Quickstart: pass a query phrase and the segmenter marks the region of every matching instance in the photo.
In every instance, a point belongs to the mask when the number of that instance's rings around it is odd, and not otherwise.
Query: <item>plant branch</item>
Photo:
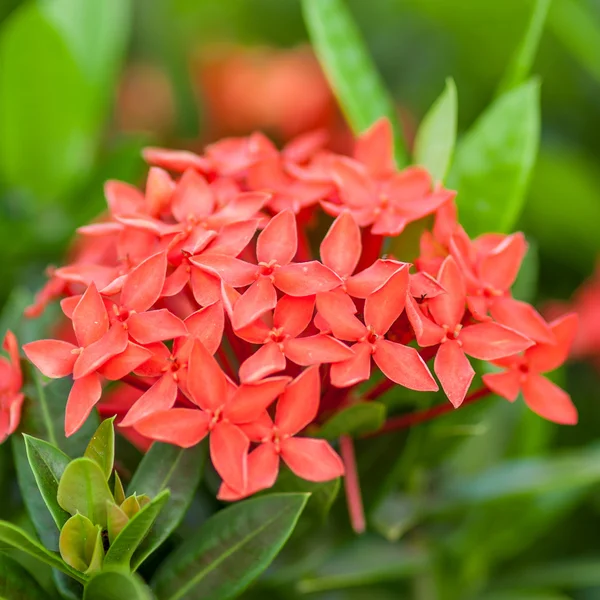
[[[345,435],[340,437],[340,452],[345,468],[345,472],[344,483],[348,510],[352,527],[355,532],[360,534],[364,532],[366,528],[366,524],[358,473],[354,449],[354,444],[351,437]]]

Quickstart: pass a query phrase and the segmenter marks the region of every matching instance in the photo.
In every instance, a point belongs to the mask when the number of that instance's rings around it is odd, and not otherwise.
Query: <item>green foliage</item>
[[[5,600],[50,600],[50,596],[46,593],[28,571],[17,562],[9,557],[4,555],[0,555],[0,599]]]
[[[79,571],[88,574],[101,569],[104,556],[101,527],[92,523],[89,519],[81,514],[76,514],[66,522],[61,531],[59,545],[61,555],[67,564]]]
[[[85,451],[84,456],[96,462],[100,466],[104,473],[107,480],[108,480],[113,470],[115,449],[114,417],[102,422],[90,441]]]
[[[135,575],[120,571],[112,571],[108,570],[97,574],[91,578],[85,588],[83,600],[120,600],[124,599],[133,600],[152,600],[152,595],[150,591],[140,578]]]
[[[380,429],[385,420],[386,414],[386,406],[379,402],[365,402],[352,405],[338,412],[322,425],[319,431],[319,436],[328,439],[336,439],[342,435],[346,434],[351,435],[360,435]]]

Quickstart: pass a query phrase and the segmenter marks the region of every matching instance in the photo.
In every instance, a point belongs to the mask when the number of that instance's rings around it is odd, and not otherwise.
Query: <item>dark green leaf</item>
[[[108,480],[113,470],[114,463],[115,449],[114,417],[103,421],[98,428],[92,437],[85,451],[84,456],[98,463],[104,473],[107,480]]]
[[[119,571],[104,571],[92,577],[86,586],[83,600],[152,600],[152,595],[149,589],[137,575]]]
[[[343,0],[302,0],[305,21],[313,47],[335,95],[351,127],[356,134],[362,133],[381,117],[387,117],[395,127],[396,132],[395,141],[397,162],[401,165],[406,163],[406,153],[393,102],[370,56],[352,16]]]
[[[56,554],[46,549],[22,530],[14,525],[0,520],[0,547],[11,548],[17,549],[25,552],[50,566],[58,569],[64,572],[80,582],[85,582],[87,578],[81,573],[72,568],[68,565]]]
[[[528,181],[535,162],[539,140],[540,128],[539,101],[539,84],[535,81],[530,81],[504,94],[493,102],[459,142],[448,181],[450,187],[458,191],[457,200],[461,222],[472,237],[488,231],[509,232],[513,227],[521,211]]]
[[[147,504],[134,516],[129,521],[111,544],[105,558],[105,565],[111,565],[129,568],[132,556],[146,536],[156,519],[161,510],[167,502],[170,494],[168,490],[164,490],[148,504]]]
[[[205,448],[201,445],[188,449],[182,449],[168,444],[154,443],[144,457],[128,487],[128,494],[136,493],[156,497],[165,489],[170,489],[170,499],[156,520],[151,530],[134,555],[131,568],[136,569],[159,545],[163,543],[179,524],[184,516],[200,481],[206,456]]]
[[[47,442],[24,434],[25,446],[28,460],[39,490],[59,530],[69,518],[69,514],[60,507],[57,500],[58,485],[61,477],[70,460],[62,451]]]
[[[87,458],[77,458],[67,466],[59,483],[57,498],[61,507],[72,515],[80,513],[88,518],[94,523],[105,528],[107,523],[106,503],[114,501],[103,473],[97,463]]]
[[[0,598],[8,600],[49,600],[50,596],[44,591],[28,571],[10,557],[0,554]]]
[[[66,563],[77,570],[87,574],[101,569],[104,553],[101,528],[93,523],[86,517],[80,514],[76,514],[67,521],[61,531],[59,544],[61,556]]]
[[[335,439],[344,434],[355,435],[360,435],[380,429],[385,420],[386,414],[386,406],[379,402],[364,402],[351,405],[336,414],[323,424],[318,433],[319,437],[327,439]]]
[[[446,82],[446,87],[440,96],[431,107],[421,122],[415,139],[414,160],[415,164],[423,166],[429,171],[435,181],[443,181],[448,171],[454,149],[456,137],[457,105],[457,99],[456,88],[453,80],[449,78]]]
[[[308,494],[274,494],[244,501],[227,508],[209,519],[200,529],[195,536],[186,542],[164,562],[153,579],[153,586],[159,600],[193,600],[202,597],[218,600],[234,597],[265,570],[281,549],[292,532],[308,498]]]

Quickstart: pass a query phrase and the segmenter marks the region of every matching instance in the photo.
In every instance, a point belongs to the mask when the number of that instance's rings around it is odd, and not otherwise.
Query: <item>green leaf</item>
[[[113,542],[122,530],[127,524],[129,520],[128,516],[119,505],[108,502],[107,505],[107,528],[109,541],[112,545]]]
[[[168,444],[154,443],[142,460],[128,487],[128,494],[136,493],[156,497],[165,489],[170,489],[170,500],[156,520],[151,530],[134,555],[132,565],[134,570],[157,548],[162,544],[181,522],[189,506],[200,481],[206,457],[206,450],[203,444],[189,449],[182,449]]]
[[[59,530],[69,518],[69,514],[60,507],[57,500],[58,485],[64,471],[70,461],[69,457],[56,447],[42,440],[24,434],[24,438],[28,461],[43,499]]]
[[[114,463],[115,449],[114,417],[103,421],[95,432],[86,449],[84,456],[96,462],[100,466],[104,473],[107,480],[108,480],[113,470]]]
[[[122,529],[110,546],[105,558],[105,565],[123,566],[129,568],[132,556],[146,536],[154,523],[159,513],[169,499],[170,494],[169,490],[165,490],[147,504],[135,515],[128,522]]]
[[[85,588],[83,600],[152,600],[153,596],[148,588],[141,579],[137,575],[119,571],[114,571],[107,570],[93,576],[88,583]]]
[[[98,525],[94,525],[88,518],[80,514],[76,514],[67,521],[61,531],[59,545],[61,555],[64,561],[76,570],[87,574],[101,569],[104,553],[102,539],[102,530]]]
[[[335,439],[342,435],[360,435],[380,429],[384,422],[386,417],[386,409],[385,405],[379,402],[364,402],[351,405],[336,414],[323,424],[318,433],[319,437],[327,439]]]
[[[387,117],[395,127],[395,151],[398,165],[406,164],[406,152],[393,101],[386,88],[370,56],[352,16],[343,0],[302,0],[304,18],[312,45],[332,89],[354,133],[359,134],[365,131],[380,117]]]
[[[456,139],[457,99],[456,88],[453,80],[449,77],[446,81],[446,87],[440,96],[431,107],[421,122],[415,139],[414,162],[426,168],[432,176],[435,181],[443,181],[448,171],[453,153]]]
[[[457,201],[461,223],[472,237],[490,231],[508,232],[512,229],[521,211],[527,186],[536,158],[540,135],[539,86],[538,81],[530,81],[497,98],[479,118],[458,144],[454,162],[448,180],[449,187],[458,190]]]
[[[50,600],[50,596],[43,590],[31,574],[24,568],[10,557],[0,554],[0,598],[8,600]]]
[[[281,549],[292,532],[308,498],[308,494],[274,494],[240,502],[221,511],[204,523],[195,536],[187,541],[163,563],[151,582],[159,600],[193,600],[202,597],[218,600],[235,597],[266,569]]]
[[[104,474],[96,462],[84,457],[76,459],[69,464],[65,470],[59,484],[57,497],[59,505],[72,515],[80,513],[90,519],[93,523],[106,528],[107,523],[106,502],[113,502],[113,498],[106,481]]]
[[[23,551],[54,568],[61,570],[78,581],[83,583],[87,580],[86,576],[67,565],[57,554],[46,549],[38,542],[32,539],[29,535],[19,528],[12,524],[4,521],[0,521],[0,546],[12,548]]]
[[[501,82],[498,88],[499,95],[523,83],[529,76],[541,38],[550,4],[550,0],[535,0],[530,18],[524,35],[512,58]]]
[[[114,481],[114,490],[113,494],[115,499],[115,503],[120,506],[125,500],[125,494],[123,485],[119,475],[115,470],[114,476],[115,474]]]

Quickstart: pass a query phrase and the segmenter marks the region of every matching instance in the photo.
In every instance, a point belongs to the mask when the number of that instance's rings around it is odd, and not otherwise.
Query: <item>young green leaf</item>
[[[128,487],[128,494],[146,494],[155,498],[165,489],[169,489],[171,494],[169,502],[161,512],[150,531],[134,555],[132,565],[134,570],[155,550],[160,546],[181,522],[199,484],[206,457],[206,450],[202,445],[188,449],[182,449],[168,444],[154,443],[141,462]]]
[[[379,402],[364,402],[352,405],[340,411],[323,424],[318,433],[319,437],[327,439],[335,439],[342,435],[359,435],[377,430],[383,425],[386,415],[386,409],[385,405]]]
[[[113,493],[115,500],[116,504],[120,505],[124,502],[125,498],[125,494],[123,485],[119,475],[115,470],[114,475],[114,493]]]
[[[59,484],[57,497],[59,505],[72,515],[80,513],[88,518],[95,524],[105,528],[107,523],[106,502],[114,501],[103,472],[97,463],[88,458],[83,457],[72,461],[65,470]]]
[[[58,485],[61,477],[70,460],[62,451],[45,441],[24,434],[24,438],[28,461],[43,499],[58,528],[62,527],[69,518],[69,514],[60,507],[57,500]]]
[[[431,107],[423,119],[418,130],[415,141],[414,162],[426,168],[432,176],[435,181],[443,181],[448,171],[454,150],[456,135],[457,107],[457,99],[456,88],[453,80],[449,78],[446,82],[446,86],[443,92]]]
[[[121,571],[114,571],[106,570],[93,576],[86,585],[83,600],[154,600],[151,592],[141,579],[137,575],[128,573]]]
[[[128,515],[116,504],[107,502],[107,527],[109,542],[112,544],[116,538],[127,524],[129,520]]]
[[[206,522],[195,535],[186,542],[163,563],[153,579],[152,583],[159,600],[191,600],[203,597],[219,600],[235,597],[265,570],[279,552],[291,534],[308,498],[308,494],[274,494],[244,501],[222,510]]]
[[[76,570],[87,574],[101,569],[104,553],[101,528],[93,523],[86,517],[80,514],[76,514],[67,521],[61,531],[59,543],[60,554],[64,561]]]
[[[359,134],[363,132],[382,116],[389,118],[395,129],[395,152],[397,161],[400,166],[406,164],[406,152],[393,101],[386,88],[370,56],[354,20],[343,0],[302,0],[304,18],[313,47],[330,85],[354,133]]]
[[[83,584],[88,579],[85,575],[72,568],[67,564],[56,554],[48,550],[32,538],[20,528],[10,523],[4,521],[0,521],[0,544],[4,544],[11,548],[20,550],[30,555],[54,568],[59,569]]]
[[[129,568],[130,563],[135,551],[144,539],[155,521],[159,513],[169,499],[170,494],[169,490],[165,490],[148,503],[136,514],[127,522],[111,544],[105,558],[105,565],[111,565]]]
[[[114,463],[115,447],[114,416],[103,421],[98,428],[92,437],[85,451],[84,456],[97,462],[103,471],[107,480],[108,480],[113,470]]]
[[[50,596],[42,589],[38,583],[30,573],[18,563],[6,555],[0,554],[0,598],[4,598],[8,600],[50,600]]]
[[[472,237],[490,231],[507,232],[512,229],[521,211],[527,186],[536,158],[540,135],[539,86],[538,81],[530,81],[497,98],[480,117],[458,144],[454,162],[448,180],[449,187],[458,190],[457,201],[461,222]]]

